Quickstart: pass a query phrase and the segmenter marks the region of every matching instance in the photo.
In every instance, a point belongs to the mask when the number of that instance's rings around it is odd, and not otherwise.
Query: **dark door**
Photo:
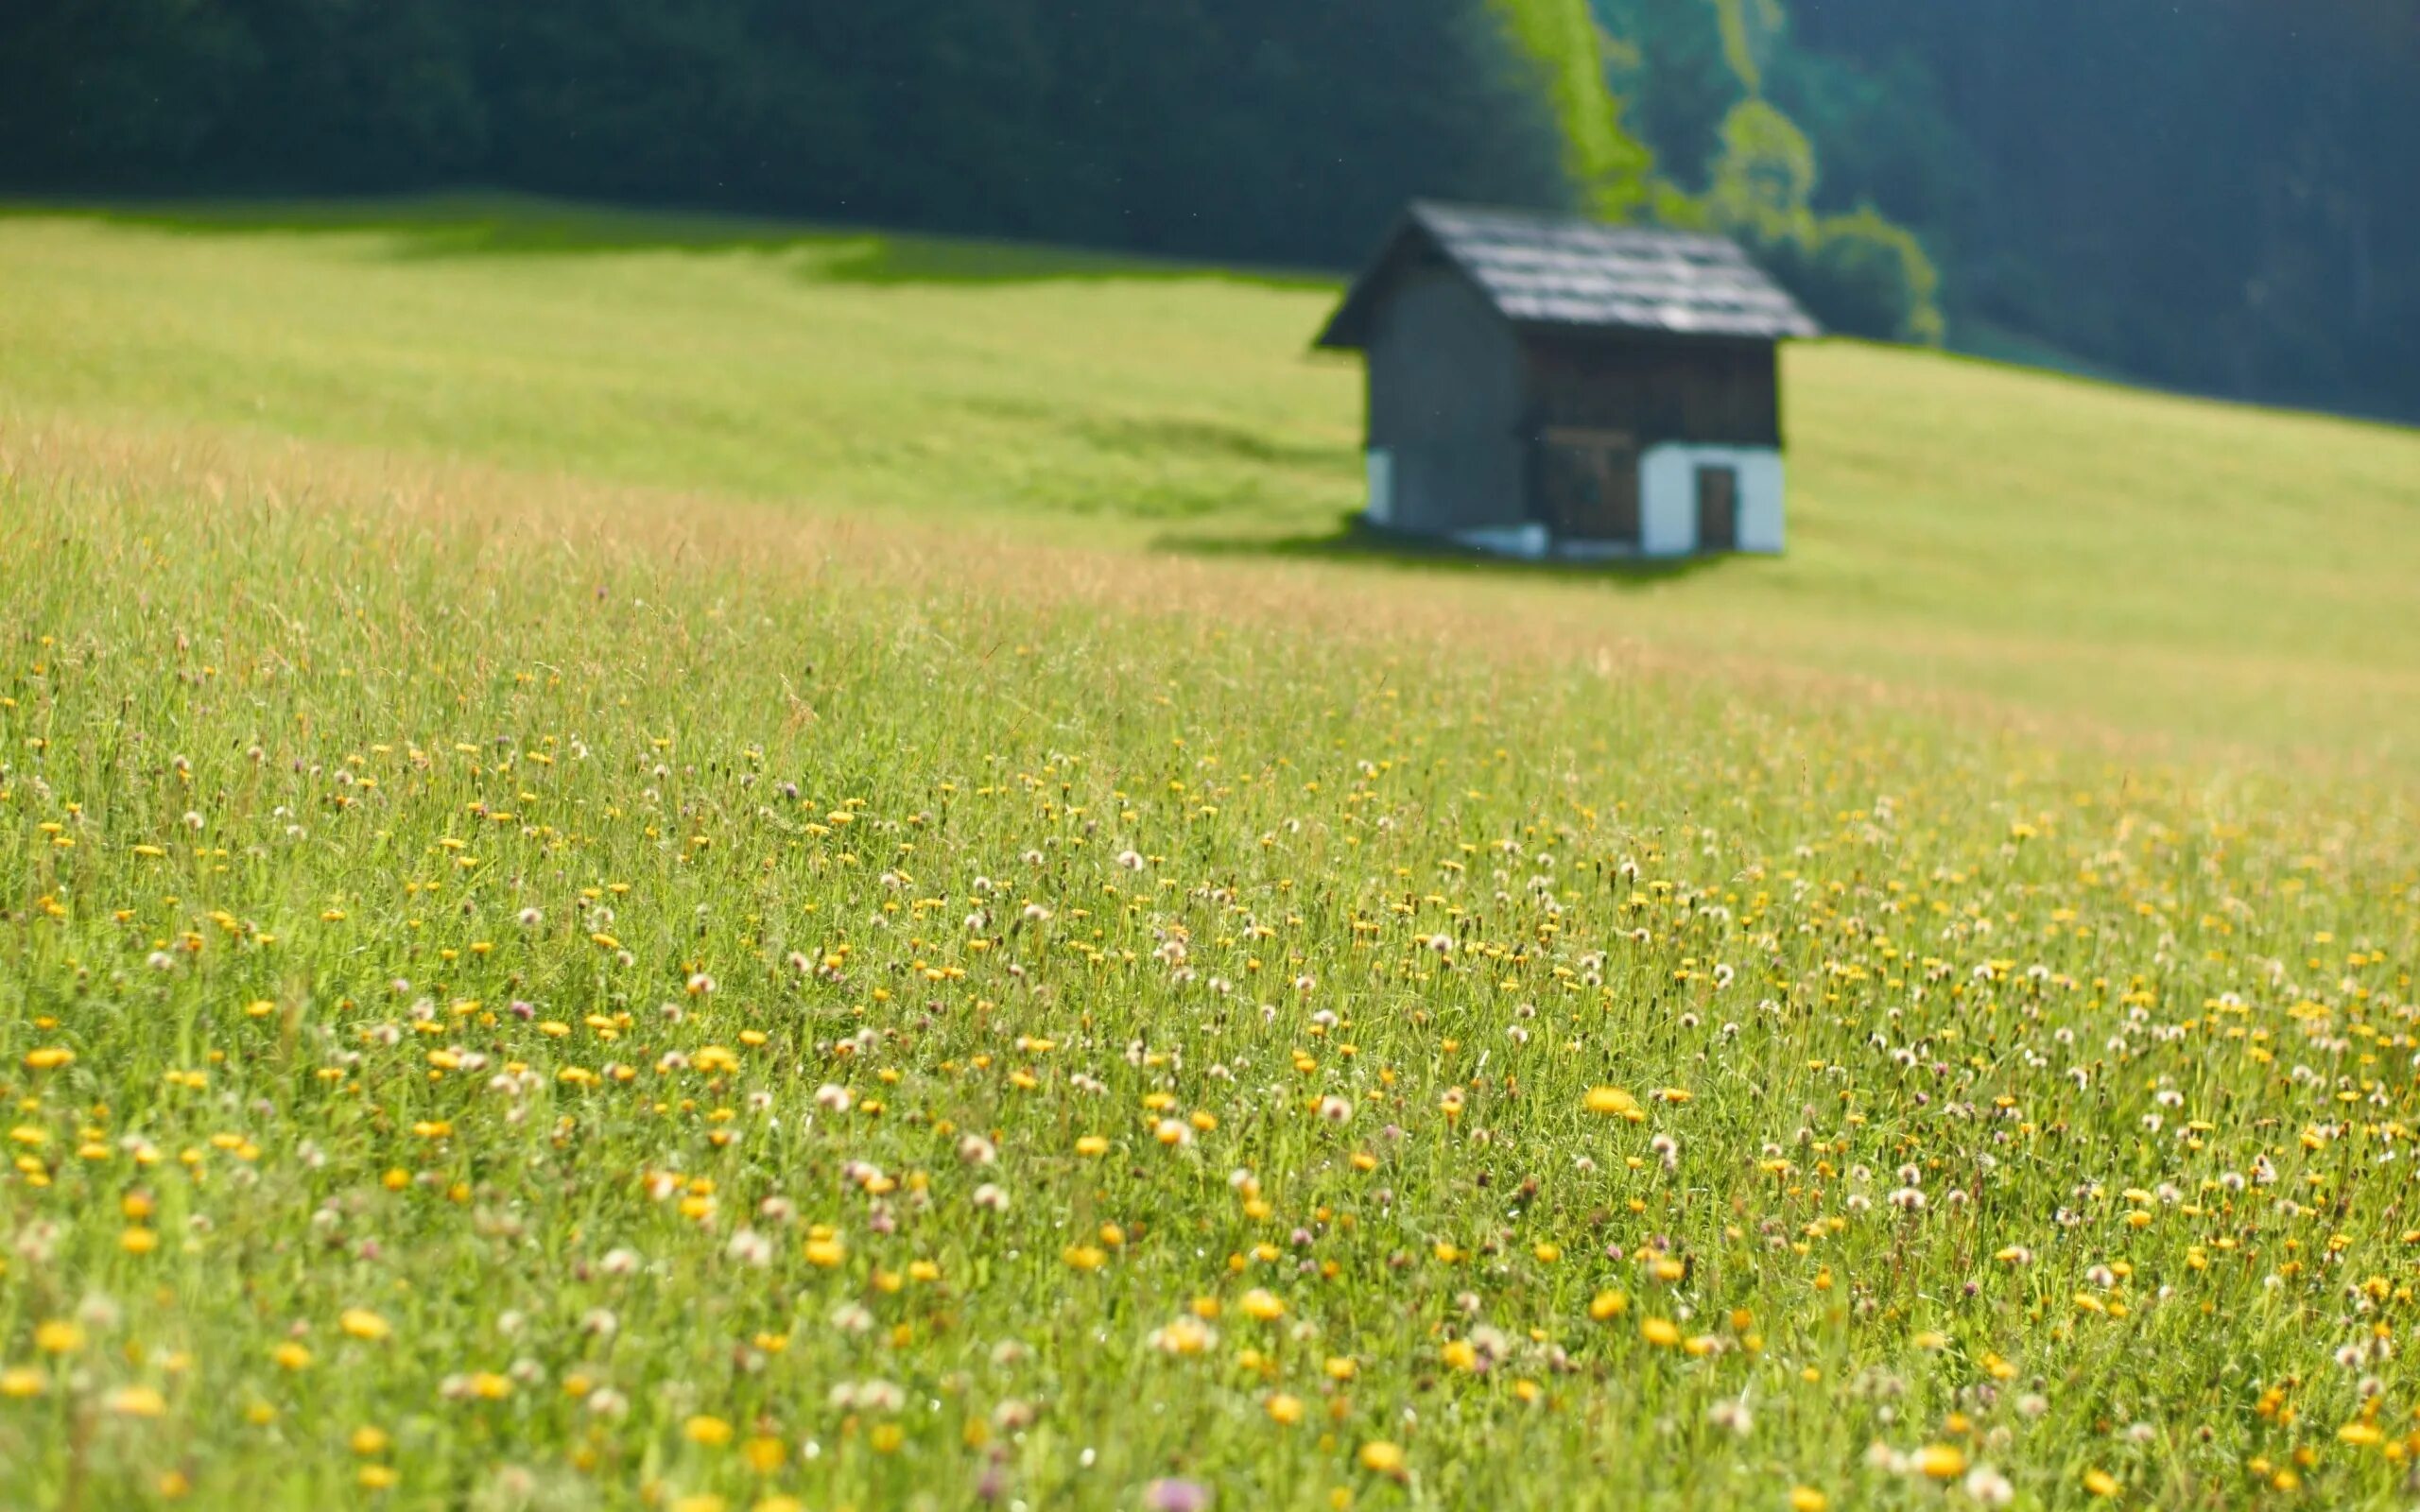
[[[1640,507],[1637,455],[1634,440],[1626,433],[1589,430],[1551,429],[1537,441],[1536,484],[1544,519],[1557,540],[1636,545],[1640,538]]]
[[[1737,544],[1738,476],[1737,469],[1729,466],[1700,466],[1696,471],[1697,548],[1705,552],[1737,550]]]

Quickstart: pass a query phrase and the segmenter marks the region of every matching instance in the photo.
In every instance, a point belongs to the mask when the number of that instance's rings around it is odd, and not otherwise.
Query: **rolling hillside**
[[[1841,343],[1790,354],[1796,544],[1787,557],[1626,576],[1376,557],[1354,546],[1356,377],[1302,351],[1333,289],[1307,282],[875,237],[462,202],[285,215],[16,214],[0,231],[0,1506],[780,1512],[989,1504],[1117,1509],[2401,1507],[2420,1440],[2411,1329],[2420,1086],[2415,438]]]
[[[1305,350],[1335,291],[1321,281],[1116,263],[1084,255],[731,222],[610,215],[521,201],[459,200],[285,213],[17,214],[0,224],[0,392],[20,424],[59,414],[146,427],[189,425],[865,515],[949,520],[1028,538],[1234,555],[1327,553],[1359,497],[1357,369]],[[2134,734],[2314,750],[2408,767],[2420,750],[2420,436],[2388,428],[2185,401],[1922,353],[1827,341],[1790,352],[1787,384],[1793,542],[1789,556],[1637,579],[1414,569],[1457,594],[1516,599],[1625,641],[1973,697]],[[1368,582],[1376,562],[1321,581]]]

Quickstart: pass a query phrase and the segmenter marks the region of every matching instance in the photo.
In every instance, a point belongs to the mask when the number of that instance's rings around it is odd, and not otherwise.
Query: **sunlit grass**
[[[651,352],[669,402],[694,402],[748,302],[771,276],[753,248],[390,262],[372,240],[186,237],[22,221],[0,226],[0,262],[53,280],[48,310],[0,303],[14,351],[0,446],[0,1067],[10,1162],[0,1191],[0,1504],[461,1507],[1303,1506],[2396,1505],[2413,1441],[2413,991],[2420,878],[2406,780],[2312,754],[2354,742],[2334,694],[2401,668],[2256,614],[2233,630],[2161,581],[2112,662],[1944,583],[1854,594],[1859,529],[1922,534],[1876,503],[1905,464],[1806,438],[1800,556],[1643,585],[1149,548],[1155,527],[1106,507],[1085,541],[936,450],[821,490],[716,472],[715,456],[807,447],[776,429],[611,444],[581,417],[582,363],[464,344],[478,320],[580,323],[581,301],[628,301],[633,392]],[[933,342],[881,403],[799,355],[873,455],[915,434],[906,416],[987,359],[942,344],[947,301],[977,330],[1025,301],[1185,326],[1233,354],[1298,294],[1184,279],[1097,285],[873,285],[795,297],[911,311]],[[1163,427],[1100,454],[1143,468],[1198,423],[1306,449],[1186,467],[1321,477],[1350,407],[1293,417],[1281,378],[1139,376],[1127,387],[1036,391],[1003,442],[1080,492],[1103,476],[1058,420],[1106,414]],[[1915,434],[1991,438],[1972,406],[2039,399],[2042,427],[2086,426],[2064,385],[1826,347],[1794,424],[1899,396]],[[2118,434],[2205,438],[2257,496],[2325,424],[2111,398],[2100,471],[2140,478]],[[2183,746],[2214,704],[2158,687],[2173,667],[2216,667],[2221,700],[2259,687],[2266,659],[2344,679],[2306,692],[2320,730],[2245,729],[2254,756]],[[2133,515],[2111,537],[2362,582],[2371,563],[2286,552],[2250,504],[2235,547]],[[1968,530],[2027,545],[2008,597],[2050,604],[2047,522],[1998,506]],[[2350,429],[2353,467],[2409,443]],[[895,520],[867,513],[886,476],[909,480]],[[251,287],[268,259],[297,283],[285,301]],[[355,332],[315,323],[353,286]],[[1872,488],[1826,505],[1824,467]]]
[[[194,423],[876,516],[986,521],[1039,537],[1186,550],[1331,542],[1360,500],[1358,368],[1305,350],[1336,293],[1322,283],[760,223],[595,214],[501,198],[328,209],[195,210],[108,218],[27,213],[0,222],[0,404],[27,422],[65,412],[159,426]],[[1553,599],[1605,636],[1864,679],[2197,746],[2320,753],[2331,764],[2413,769],[2420,742],[2420,438],[2406,431],[2174,399],[1954,359],[1825,342],[1790,351],[1786,405],[1792,485],[1789,556],[1644,581],[1414,568],[1432,589],[1506,607]]]

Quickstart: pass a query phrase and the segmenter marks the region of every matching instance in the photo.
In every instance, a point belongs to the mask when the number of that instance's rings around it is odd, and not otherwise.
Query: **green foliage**
[[[1787,16],[1780,0],[1710,0],[1718,20],[1724,59],[1751,94],[1763,92],[1765,61],[1787,25]]]
[[[1400,0],[1380,26],[1340,9],[1267,0],[1173,0],[1143,6],[1091,0],[919,0],[915,5],[635,0],[22,0],[0,8],[0,182],[66,192],[347,192],[476,182],[624,200],[787,214],[1294,265],[1346,266],[1360,257],[1409,198],[1426,196],[1562,209],[1574,196],[1550,105],[1478,0]],[[1595,120],[1572,163],[1604,197],[1619,189],[1618,139]]]
[[[1806,137],[1788,117],[1764,101],[1750,99],[1735,108],[1723,125],[1723,146],[1704,205],[1707,221],[1735,236],[1832,332],[1935,345],[1944,337],[1937,270],[1915,235],[1864,205],[1845,215],[1818,215],[1811,207],[1818,178],[1814,151]]]
[[[1718,219],[1744,228],[1767,221],[1778,224],[1806,215],[1817,180],[1817,165],[1812,146],[1795,124],[1767,102],[1751,98],[1735,107],[1725,118],[1720,132],[1722,146],[1715,166],[1708,204]]]
[[[1586,0],[1489,0],[1516,47],[1536,63],[1564,141],[1566,171],[1589,212],[1601,219],[1617,222],[1632,218],[1647,202],[1653,158],[1623,129],[1619,103],[1608,87],[1599,30]]]
[[[1771,222],[1753,222],[1734,230],[1830,332],[1937,346],[1946,333],[1937,301],[1939,280],[1935,267],[1913,233],[1866,208],[1847,215],[1799,218],[1786,223],[1777,236]]]
[[[1673,183],[1702,193],[1721,152],[1720,125],[1743,99],[1766,101],[1802,128],[1822,168],[1811,209],[1821,217],[1870,210],[1914,235],[1939,270],[1950,337],[1970,348],[2018,332],[2035,352],[2207,390],[2420,417],[2420,374],[2404,354],[2420,347],[2420,272],[2393,250],[2420,242],[2420,201],[2403,183],[2420,129],[2420,9],[2376,0],[2325,0],[2293,8],[2229,0],[2181,9],[2159,0],[1980,0],[1956,7],[1922,0],[1594,0],[1621,46],[1615,74],[1640,133]],[[1857,235],[1859,266],[1883,274],[1887,249]]]

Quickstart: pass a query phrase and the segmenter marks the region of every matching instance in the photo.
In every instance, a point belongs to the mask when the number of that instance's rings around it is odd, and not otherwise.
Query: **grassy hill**
[[[17,215],[0,234],[0,1505],[821,1511],[847,1507],[2048,1507],[2401,1504],[2420,1394],[2411,1367],[2420,879],[2412,801],[2414,438],[1844,344],[1791,353],[1791,555],[1628,577],[1390,560],[1339,543],[1357,489],[1355,374],[1302,355],[1328,287],[1050,254],[469,202],[324,214]]]
[[[1122,264],[1082,255],[717,221],[602,215],[500,199],[346,209],[14,216],[0,233],[0,397],[24,417],[58,412],[219,427],[842,511],[958,520],[1031,537],[1181,550],[1320,552],[1359,501],[1357,367],[1305,352],[1335,290],[1328,283]],[[2420,752],[2420,434],[2193,402],[1927,354],[1825,341],[1789,352],[1790,554],[1668,576],[1556,581],[1537,573],[1454,573],[1452,593],[1542,601],[1617,639],[1972,697],[2133,734],[2307,750],[2409,769]]]

